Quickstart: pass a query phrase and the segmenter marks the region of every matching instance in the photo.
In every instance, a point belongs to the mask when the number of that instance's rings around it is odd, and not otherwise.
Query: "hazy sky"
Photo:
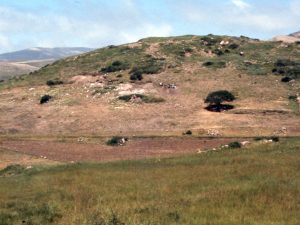
[[[195,34],[199,35],[208,33],[233,35],[237,36],[244,35],[257,38],[268,39],[279,34],[287,34],[300,30],[300,0],[190,0],[0,0],[0,53],[9,51],[38,46],[47,47],[79,46],[90,47],[100,47],[111,44],[118,44],[132,42],[144,37],[153,36],[164,36],[190,34]]]

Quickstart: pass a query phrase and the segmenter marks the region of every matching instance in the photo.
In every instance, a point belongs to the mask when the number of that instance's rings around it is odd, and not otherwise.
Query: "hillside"
[[[0,132],[4,134],[49,135],[114,135],[118,134],[133,135],[181,135],[183,131],[190,130],[196,135],[250,136],[261,135],[299,135],[299,106],[297,101],[300,85],[299,81],[300,47],[297,42],[288,45],[278,42],[267,42],[245,37],[209,36],[187,36],[164,38],[147,38],[134,43],[118,46],[110,46],[77,56],[59,60],[28,75],[21,76],[1,84],[0,116]],[[204,100],[210,92],[224,89],[233,93],[237,97],[233,104],[235,109],[219,113],[206,111]],[[53,98],[46,104],[40,105],[40,97],[47,94]],[[46,86],[47,81],[59,85]],[[282,78],[290,82],[281,82]],[[134,93],[137,100],[131,98]]]

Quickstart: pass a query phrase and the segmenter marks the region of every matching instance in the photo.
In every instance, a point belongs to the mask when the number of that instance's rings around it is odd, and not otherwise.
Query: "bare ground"
[[[171,137],[157,137],[155,138],[134,138],[129,140],[125,146],[110,147],[103,143],[82,143],[66,141],[66,142],[47,140],[49,141],[41,140],[37,141],[29,140],[3,140],[0,144],[0,149],[17,153],[22,154],[23,158],[14,162],[15,163],[22,163],[22,161],[29,161],[32,159],[34,163],[37,158],[55,161],[65,162],[78,161],[103,161],[130,160],[171,156],[195,153],[200,150],[203,151],[217,147],[224,144],[237,140],[244,140],[246,139],[226,138],[211,138]],[[3,166],[6,163],[2,163]]]

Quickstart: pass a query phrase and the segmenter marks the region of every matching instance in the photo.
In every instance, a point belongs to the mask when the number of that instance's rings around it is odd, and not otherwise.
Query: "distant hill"
[[[294,43],[298,41],[300,41],[300,32],[296,32],[294,33],[293,33],[289,35],[280,35],[273,38],[272,40],[277,41],[282,41],[288,43]]]
[[[56,60],[71,56],[77,55],[91,51],[94,49],[81,47],[59,48],[47,48],[37,47],[35,48],[31,48],[18,51],[0,54],[0,80],[4,80],[8,79],[17,75],[26,74],[33,71],[37,70],[46,65],[52,63]]]
[[[288,36],[290,36],[298,38],[300,38],[300,31],[293,33]]]
[[[60,48],[50,48],[34,47],[36,48],[31,48],[18,51],[1,54],[0,55],[0,61],[6,61],[15,62],[33,60],[52,60],[64,58],[69,56],[76,55],[91,51],[93,49],[89,48],[80,47]]]

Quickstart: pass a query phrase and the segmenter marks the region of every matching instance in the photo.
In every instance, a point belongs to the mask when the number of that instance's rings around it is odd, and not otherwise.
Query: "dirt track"
[[[125,146],[111,147],[104,144],[69,142],[47,141],[10,140],[5,140],[0,144],[0,148],[43,158],[46,158],[50,160],[65,162],[76,161],[109,161],[120,160],[141,159],[155,157],[162,157],[186,154],[189,153],[196,153],[199,149],[204,150],[220,146],[222,145],[238,139],[226,138],[211,139],[207,138],[163,138],[138,138],[130,140]]]

